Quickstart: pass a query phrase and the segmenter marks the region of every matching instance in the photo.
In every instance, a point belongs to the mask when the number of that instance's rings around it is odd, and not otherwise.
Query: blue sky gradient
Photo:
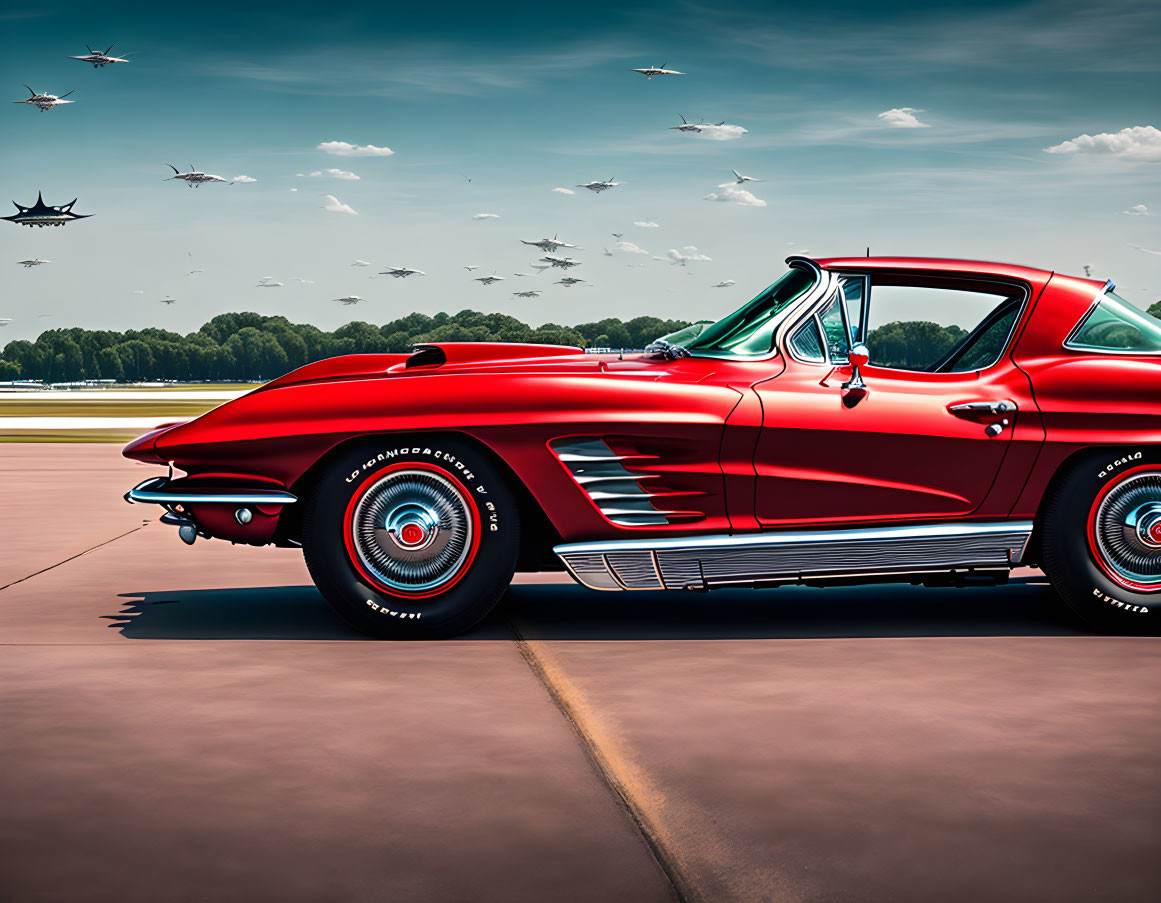
[[[331,328],[354,317],[379,322],[413,311],[500,310],[533,322],[575,323],[601,316],[719,316],[777,277],[788,252],[914,254],[1007,260],[1114,278],[1132,301],[1149,303],[1161,297],[1161,258],[1129,246],[1161,250],[1159,217],[1122,213],[1138,205],[1161,215],[1161,148],[1144,141],[1101,153],[1045,153],[1077,137],[1159,126],[1161,6],[1125,0],[1098,6],[1067,2],[943,4],[660,4],[460,4],[328,8],[315,4],[155,6],[59,3],[33,9],[9,3],[0,12],[6,47],[0,68],[11,101],[25,96],[24,83],[77,101],[44,114],[29,106],[3,104],[0,200],[67,202],[94,218],[59,229],[28,230],[0,223],[3,342],[62,325],[120,329],[151,324],[186,332],[220,311],[253,309]],[[546,275],[517,278],[539,254],[517,242],[556,233],[584,248],[576,271],[593,286],[565,290]],[[679,115],[745,127],[737,140],[714,141],[669,130]],[[747,187],[765,206],[708,201],[734,168],[764,180]],[[191,190],[167,177],[169,163],[256,182]],[[112,43],[133,62],[97,70],[66,57]],[[391,157],[343,157],[316,150],[330,140],[392,148]],[[665,63],[689,74],[647,81],[628,68]],[[892,128],[878,114],[912,108],[923,128]],[[399,280],[370,275],[389,264],[418,267],[430,275]],[[692,246],[711,259],[678,266],[654,258]],[[575,184],[610,176],[627,184],[596,197]],[[649,253],[614,253],[614,231]],[[508,280],[485,289],[470,278],[494,271]],[[53,264],[29,270],[14,265],[22,257],[47,257]],[[325,194],[336,197],[358,215],[327,212]],[[359,180],[302,175],[329,169],[353,172]],[[331,301],[348,293],[368,299],[354,310]],[[516,299],[513,290],[546,288],[539,300]],[[278,290],[255,287],[263,275],[287,284]],[[737,280],[733,289],[708,288],[723,278]],[[375,267],[348,267],[358,257]]]

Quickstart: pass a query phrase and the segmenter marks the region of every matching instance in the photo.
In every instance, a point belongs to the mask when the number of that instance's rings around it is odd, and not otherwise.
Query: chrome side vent
[[[638,473],[627,469],[622,462],[633,460],[650,460],[655,456],[643,455],[617,455],[604,440],[596,437],[571,437],[550,441],[549,446],[600,511],[612,523],[625,526],[664,525],[670,523],[667,515],[680,516],[687,513],[660,509],[651,504],[656,495],[642,486],[640,481],[656,480],[657,474]]]

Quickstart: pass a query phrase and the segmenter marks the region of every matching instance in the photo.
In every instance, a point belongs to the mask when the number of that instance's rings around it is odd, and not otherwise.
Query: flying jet
[[[685,73],[674,70],[665,69],[665,63],[660,67],[634,68],[630,70],[641,74],[649,80],[658,75],[684,75]]]
[[[368,262],[360,259],[356,259],[353,263],[349,264],[349,266],[358,267],[364,267],[372,265]]]
[[[621,239],[623,237],[624,233],[611,233],[613,237],[617,239]]]
[[[11,318],[0,318],[0,327],[6,326],[12,322]]]
[[[51,263],[51,260],[32,258],[34,259],[29,259],[18,261],[19,264],[29,268],[43,265]]]
[[[578,249],[578,246],[561,241],[555,236],[552,238],[543,238],[535,241],[519,240],[524,244],[536,247],[548,253],[552,253],[560,248],[569,248]]]
[[[344,305],[355,305],[365,300],[358,296],[355,296],[346,296],[334,299],[336,303],[340,303]]]
[[[566,276],[556,283],[566,287],[570,287],[577,284],[585,283],[585,280],[579,278],[569,277]]]
[[[470,272],[474,270],[479,268],[478,265],[464,265],[464,269],[465,269]]]
[[[615,181],[611,179],[606,181],[595,180],[588,183],[580,184],[574,187],[585,188],[592,191],[597,194],[626,183]]]
[[[703,122],[701,123],[689,123],[682,114],[678,114],[682,120],[682,124],[678,126],[669,127],[670,130],[677,130],[685,132],[699,133],[709,126]],[[723,120],[718,126],[725,124]]]
[[[605,256],[614,256],[614,254],[606,248],[603,249],[604,255]]]
[[[298,283],[303,285],[310,284],[316,284],[314,280],[310,280],[297,276],[293,276],[292,279]]]
[[[729,287],[735,284],[735,280],[727,279],[716,284],[710,287],[719,288],[724,288]]]
[[[405,278],[412,275],[428,275],[423,271],[407,267],[389,266],[387,270],[379,272],[379,275],[389,275],[398,278]]]
[[[284,283],[277,281],[273,281],[273,277],[269,276],[261,278],[256,287],[283,287]]]
[[[175,176],[166,180],[182,180],[186,182],[189,187],[199,187],[203,183],[233,183],[223,177],[198,171],[191,165],[191,171],[186,173],[182,173],[175,167],[171,164],[168,164],[175,173]]]
[[[73,214],[72,209],[76,201],[63,205],[48,205],[44,203],[39,191],[37,201],[29,208],[12,201],[18,209],[18,213],[1,219],[21,225],[41,227],[48,226],[59,227],[79,218],[87,218],[93,215]]]
[[[106,64],[123,63],[131,62],[123,57],[117,57],[109,56],[115,43],[109,46],[106,51],[102,52],[98,51],[93,51],[89,45],[85,45],[89,53],[85,56],[71,56],[70,58],[85,62],[92,64],[94,68],[103,68]]]
[[[160,303],[170,305],[174,304],[176,300],[171,297],[165,297],[167,298],[160,299]]]
[[[740,185],[750,181],[758,182],[762,180],[753,177],[742,175],[735,169],[731,169],[731,171],[735,177],[736,183]]]
[[[530,263],[529,266],[537,271],[538,273],[550,268],[551,264],[544,264]]]
[[[549,254],[539,259],[547,262],[553,267],[568,269],[577,265],[580,265],[581,261],[576,260],[569,257],[563,257]]]
[[[497,281],[503,281],[505,277],[496,276],[495,274],[490,276],[476,277],[474,281],[479,281],[482,285],[487,286]]]
[[[202,273],[205,271],[202,269],[194,269],[184,274],[188,276]]]
[[[532,298],[539,297],[541,290],[530,290],[526,291],[520,291],[512,293],[515,297],[526,298]]]
[[[73,91],[68,92],[64,95],[59,96],[46,93],[41,94],[36,92],[28,85],[23,85],[29,90],[31,97],[14,102],[12,103],[30,104],[39,108],[41,112],[45,112],[53,108],[58,105],[75,103],[75,101],[63,99],[75,92]]]

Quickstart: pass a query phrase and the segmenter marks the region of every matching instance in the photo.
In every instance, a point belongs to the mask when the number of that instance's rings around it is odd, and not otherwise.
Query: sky
[[[93,217],[55,230],[0,224],[0,317],[10,318],[0,343],[65,326],[124,330],[152,325],[188,333],[219,312],[252,310],[332,329],[354,318],[380,323],[411,312],[500,311],[535,324],[645,315],[694,319],[722,317],[778,277],[789,254],[946,256],[1008,261],[1115,280],[1120,293],[1143,307],[1161,298],[1161,253],[1161,232],[1161,7],[1154,2],[912,3],[714,3],[227,4],[3,3],[1,81],[13,102],[27,95],[24,84],[77,101],[47,112],[7,102],[0,111],[0,201],[66,203]],[[529,267],[541,253],[518,242],[554,235],[579,246],[575,274],[591,284],[567,289]],[[132,62],[98,69],[67,57],[112,44]],[[188,189],[166,165],[218,174],[235,182]],[[728,126],[695,136],[670,129],[681,117]],[[629,69],[662,64],[688,74],[647,79]],[[401,280],[375,274],[389,265],[419,268],[429,274]],[[575,186],[599,178],[624,183],[598,195]],[[735,187],[730,168],[762,180]],[[333,300],[353,293],[367,302],[348,308]],[[496,273],[506,280],[484,287],[472,277]],[[30,270],[15,264],[26,257],[53,261]],[[546,290],[538,299],[513,297],[529,287]],[[258,288],[263,276],[285,285]]]

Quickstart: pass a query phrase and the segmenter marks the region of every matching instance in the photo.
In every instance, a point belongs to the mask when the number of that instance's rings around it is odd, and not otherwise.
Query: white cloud
[[[394,151],[387,147],[379,147],[372,145],[361,146],[341,141],[321,142],[316,148],[329,154],[347,157],[365,157],[388,156],[393,155]]]
[[[232,181],[238,183],[254,183],[258,181],[257,179],[250,177],[246,175],[236,175]]]
[[[625,241],[618,241],[614,246],[615,249],[622,252],[636,254],[648,254],[649,252],[633,243]]]
[[[562,187],[555,187],[551,190],[554,192],[559,193],[566,195],[575,195],[575,191],[571,189]]]
[[[741,206],[758,207],[767,207],[766,201],[758,198],[750,191],[740,188],[734,183],[726,183],[719,186],[720,192],[712,192],[705,196],[704,200],[723,202],[732,202]]]
[[[1138,204],[1130,207],[1126,210],[1120,212],[1124,215],[1145,216],[1152,215],[1145,204]]]
[[[335,168],[329,168],[329,169],[310,172],[308,176],[313,178],[322,177],[329,177],[342,180],[360,180],[360,177],[355,173]],[[303,173],[298,173],[297,177],[305,177],[308,175]]]
[[[636,221],[632,224],[635,226],[645,228],[659,228],[659,224],[657,222],[650,220],[644,221]]]
[[[1069,155],[1111,155],[1127,161],[1161,163],[1161,131],[1152,126],[1138,126],[1124,129],[1115,133],[1102,133],[1095,135],[1084,134],[1078,137],[1044,149],[1046,153]]]
[[[928,128],[929,125],[918,120],[914,114],[925,111],[913,108],[893,108],[877,115],[878,119],[882,120],[884,124],[896,128]]]
[[[701,131],[694,133],[687,133],[695,136],[721,141],[738,139],[749,130],[739,126],[722,123],[720,124],[699,124]]]
[[[686,246],[680,251],[673,249],[668,249],[667,254],[668,258],[672,263],[684,265],[688,261],[711,261],[710,257],[698,251],[697,247],[692,246]]]
[[[498,219],[501,217],[499,215],[491,213],[478,213],[471,216],[475,220],[481,220]]]
[[[335,196],[328,194],[323,195],[326,200],[323,209],[329,212],[353,215],[357,215],[357,211],[350,206],[338,200]]]

